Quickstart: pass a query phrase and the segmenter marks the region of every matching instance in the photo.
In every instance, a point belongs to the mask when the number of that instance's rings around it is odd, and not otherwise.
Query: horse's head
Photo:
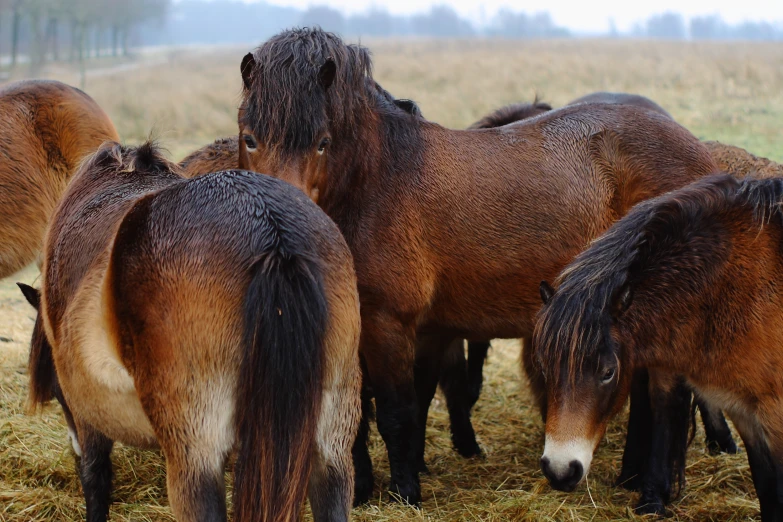
[[[597,304],[586,297],[553,290],[546,282],[542,282],[540,292],[545,305],[540,312],[533,338],[533,349],[545,382],[547,403],[545,447],[540,467],[554,489],[571,492],[588,473],[594,452],[603,436],[608,422],[622,407],[629,392],[632,368],[619,339],[616,320],[631,304],[631,293],[627,286],[610,296],[608,308]]]
[[[359,46],[346,45],[336,36],[321,29],[304,29],[286,31],[274,37],[243,59],[241,69],[244,87],[243,102],[238,114],[239,134],[239,168],[273,175],[298,187],[316,202],[328,183],[330,155],[336,154],[345,138],[360,131],[351,124],[361,106],[366,103],[365,82],[370,75],[369,51]],[[344,153],[356,154],[361,151],[347,151],[343,148]]]

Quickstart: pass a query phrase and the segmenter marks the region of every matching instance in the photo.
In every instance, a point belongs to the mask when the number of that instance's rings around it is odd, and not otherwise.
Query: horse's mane
[[[298,152],[312,145],[320,131],[325,128],[328,121],[338,125],[345,124],[352,114],[368,104],[366,80],[372,78],[370,50],[358,45],[347,45],[336,35],[316,27],[291,29],[277,34],[264,43],[253,52],[255,64],[249,91],[245,93],[245,121],[263,143],[274,145],[282,154]],[[318,73],[327,60],[333,60],[336,66],[336,75],[327,93],[318,83]],[[321,108],[328,105],[328,114]]]
[[[482,129],[500,127],[514,122],[523,120],[552,110],[552,107],[548,103],[542,102],[536,97],[532,103],[517,103],[504,106],[485,116],[467,128],[470,129]]]
[[[639,204],[580,254],[564,269],[555,282],[557,289],[549,304],[544,306],[539,313],[535,334],[537,347],[536,359],[549,376],[557,380],[566,361],[571,382],[576,372],[587,359],[595,356],[605,337],[611,311],[626,283],[633,284],[634,278],[667,256],[672,249],[688,240],[689,235],[721,213],[741,208],[751,212],[754,219],[762,226],[776,217],[783,227],[783,178],[761,180],[747,179],[742,182],[729,175],[718,175],[702,179],[682,189]]]

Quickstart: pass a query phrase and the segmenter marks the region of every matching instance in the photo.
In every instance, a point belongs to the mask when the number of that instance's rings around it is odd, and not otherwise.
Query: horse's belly
[[[82,330],[75,338],[82,340],[74,345],[75,360],[65,364],[69,367],[60,380],[68,404],[75,416],[82,419],[111,439],[126,444],[141,447],[157,447],[156,437],[149,419],[143,409],[132,377],[119,359],[115,348],[102,324],[95,324]]]

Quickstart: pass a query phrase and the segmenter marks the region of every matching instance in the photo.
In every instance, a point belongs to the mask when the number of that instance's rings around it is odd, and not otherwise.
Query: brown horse
[[[234,510],[236,520],[290,521],[298,519],[307,489],[316,520],[348,520],[353,490],[353,472],[350,451],[360,416],[359,318],[356,280],[350,253],[336,226],[295,188],[273,178],[236,170],[186,179],[150,143],[134,149],[107,142],[83,166],[72,181],[56,211],[47,235],[41,301],[35,336],[30,359],[30,404],[44,403],[58,386],[75,428],[88,521],[107,520],[111,479],[110,453],[114,440],[141,447],[160,446],[166,459],[168,494],[177,520],[226,520],[223,468],[228,454],[235,446],[239,453],[235,470]]]
[[[0,253],[0,279],[8,276],[34,261],[41,252],[45,230],[52,212],[69,180],[84,157],[93,152],[106,140],[119,140],[118,135],[110,119],[90,97],[80,90],[56,81],[28,80],[7,84],[0,89],[0,188]]]
[[[437,367],[452,339],[529,338],[539,306],[538,283],[555,273],[637,202],[674,189],[715,171],[715,164],[699,141],[675,122],[656,113],[628,105],[584,104],[551,112],[513,126],[474,131],[451,131],[401,110],[372,78],[369,52],[318,29],[298,29],[275,36],[241,61],[245,95],[238,116],[240,132],[240,165],[251,170],[269,172],[301,188],[335,220],[351,248],[358,276],[362,318],[361,350],[368,380],[376,399],[378,427],[389,452],[392,491],[411,503],[421,500],[417,466],[423,447],[423,422],[416,402],[429,402],[437,384]],[[358,500],[367,499],[372,492],[372,470],[366,446],[366,415],[354,448]]]
[[[739,181],[731,176],[716,176],[639,205],[571,263],[556,279],[556,291],[542,282],[542,296],[546,304],[540,311],[534,335],[535,359],[545,374],[549,407],[542,467],[554,488],[571,491],[589,470],[592,456],[610,418],[624,403],[635,367],[655,368],[649,374],[663,386],[673,386],[679,374],[707,400],[726,410],[744,441],[764,521],[783,521],[782,475],[783,465],[783,350],[783,257],[783,178]]]

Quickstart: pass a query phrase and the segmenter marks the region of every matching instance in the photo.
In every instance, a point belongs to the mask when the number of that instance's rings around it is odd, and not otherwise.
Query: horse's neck
[[[424,145],[421,138],[421,127],[423,122],[406,115],[374,113],[366,115],[363,121],[356,121],[340,139],[342,151],[329,166],[330,173],[335,175],[328,189],[328,200],[321,206],[342,228],[347,225],[347,221],[353,222],[360,211],[389,196],[394,186],[418,175],[422,165],[421,158],[424,152]]]

